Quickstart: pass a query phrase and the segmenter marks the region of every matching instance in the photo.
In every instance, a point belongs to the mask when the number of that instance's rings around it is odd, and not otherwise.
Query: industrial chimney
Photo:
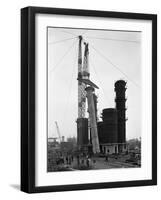
[[[126,91],[126,82],[123,80],[119,80],[115,82],[115,88],[116,96],[115,100],[116,104],[116,108],[118,112],[118,143],[126,143],[126,105],[125,107],[126,101],[125,93]]]

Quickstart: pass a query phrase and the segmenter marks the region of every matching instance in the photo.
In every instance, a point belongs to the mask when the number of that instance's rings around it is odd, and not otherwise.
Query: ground
[[[85,157],[80,158],[79,161],[80,162],[78,166],[78,161],[77,157],[74,157],[73,162],[70,163],[72,164],[67,164],[66,161],[62,164],[57,165],[58,169],[56,170],[54,170],[50,169],[50,171],[64,171],[81,170],[90,170],[103,169],[120,168],[129,168],[140,167],[134,163],[128,162],[125,161],[128,159],[129,159],[129,155],[123,155],[119,156],[112,156],[108,157],[108,162],[107,159],[104,157],[94,157],[90,159],[89,166],[87,166],[87,158]],[[55,169],[55,167],[53,168]]]

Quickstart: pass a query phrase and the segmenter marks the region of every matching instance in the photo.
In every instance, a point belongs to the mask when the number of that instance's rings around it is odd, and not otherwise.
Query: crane
[[[88,43],[84,42],[85,47],[83,65],[82,67],[82,52],[81,48],[82,36],[79,36],[79,44],[78,63],[78,79],[77,77],[78,83],[78,118],[83,118],[85,117],[86,103],[86,98],[87,98],[89,117],[89,119],[88,119],[91,131],[91,137],[92,141],[93,153],[95,154],[100,152],[99,142],[98,135],[97,127],[96,114],[96,110],[94,104],[94,88],[97,88],[98,90],[98,86],[92,82],[89,78],[90,77],[89,68],[89,52]]]
[[[83,71],[82,67],[83,69],[82,64],[82,40],[83,40],[82,36],[79,36],[79,41],[78,56],[78,79],[77,77],[78,83],[78,118],[85,118],[86,103],[85,88],[85,83],[84,83],[81,81],[82,77],[82,71]],[[83,65],[85,64],[84,62]]]
[[[61,143],[61,136],[58,124],[55,120],[55,123],[58,135],[60,141]]]

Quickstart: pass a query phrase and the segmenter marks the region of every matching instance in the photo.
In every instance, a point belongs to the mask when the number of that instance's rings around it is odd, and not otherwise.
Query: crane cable
[[[124,40],[120,39],[108,38],[103,38],[88,36],[86,36],[86,38],[90,38],[94,39],[105,40],[115,41],[124,42],[134,43],[138,43],[139,45],[140,42],[136,40]]]
[[[49,71],[51,72],[55,71],[60,64],[66,56],[68,53],[69,55],[69,53],[76,42],[75,40],[65,53],[64,55],[63,53],[63,55],[60,60],[59,60],[55,66],[56,67],[54,67]]]
[[[101,87],[100,87],[102,90],[104,96],[104,100],[106,100],[106,97],[108,102],[110,105],[110,102],[108,96],[105,95],[106,93],[103,87],[102,88],[103,84],[102,81],[100,80],[102,79],[100,79],[95,67],[94,63],[91,61],[91,64],[93,65],[89,65],[93,67],[93,70],[95,73],[99,83],[100,83]]]
[[[140,87],[141,86],[136,83],[130,78],[121,70],[119,69],[121,68],[119,68],[109,59],[103,54],[99,51],[91,44],[90,45],[97,53],[98,54],[103,58],[105,59],[103,60],[105,60],[109,63],[116,69],[121,73],[130,81],[137,87],[140,88]]]
[[[72,78],[68,80],[71,80],[69,84],[69,94],[67,100],[67,101],[64,112],[64,122],[65,120],[67,112],[68,114],[67,110],[68,112],[68,108],[70,101],[71,97],[72,87],[74,84],[72,84],[74,79],[75,69],[75,64],[77,60],[77,53],[74,59],[74,64],[72,70],[71,77]]]
[[[64,30],[61,30],[61,32],[62,32],[73,35],[74,36],[78,37],[79,36],[75,34]],[[89,31],[87,30],[86,30],[81,34],[78,35],[83,35],[87,33]],[[84,30],[84,29],[83,28],[83,30]]]
[[[78,37],[73,37],[71,38],[65,39],[53,42],[50,42],[47,44],[52,45],[50,44],[55,44],[67,41],[72,40]]]
[[[63,30],[60,31],[62,32],[73,35],[73,36],[77,36],[78,37],[77,35],[67,31]]]

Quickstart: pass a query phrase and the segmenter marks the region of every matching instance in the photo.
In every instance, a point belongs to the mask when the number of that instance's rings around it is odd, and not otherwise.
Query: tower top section
[[[125,89],[126,91],[126,84],[127,82],[123,80],[119,80],[115,82],[115,92],[116,90]]]
[[[121,88],[125,87],[127,82],[123,80],[119,80],[115,82],[115,88],[120,88],[123,87]]]
[[[80,34],[78,37],[80,41],[83,39],[83,38]]]

